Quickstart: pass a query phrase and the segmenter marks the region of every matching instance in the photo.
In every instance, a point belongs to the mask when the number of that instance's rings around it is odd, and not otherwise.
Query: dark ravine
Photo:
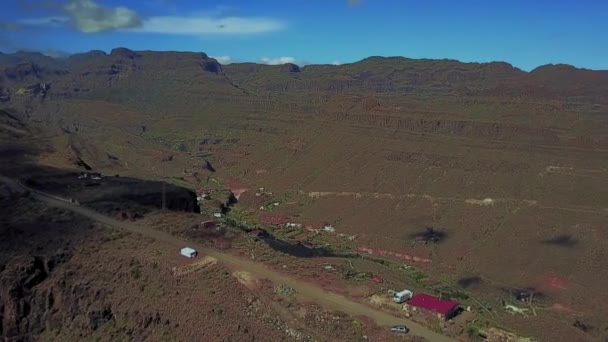
[[[264,242],[271,248],[276,251],[292,256],[301,258],[324,257],[334,257],[343,256],[335,253],[326,248],[322,247],[316,247],[300,243],[291,243],[277,238],[269,234],[268,236],[259,238]]]

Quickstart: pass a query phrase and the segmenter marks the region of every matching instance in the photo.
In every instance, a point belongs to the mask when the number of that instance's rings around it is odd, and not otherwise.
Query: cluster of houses
[[[403,309],[409,311],[416,311],[418,310],[435,316],[442,320],[448,320],[459,314],[462,310],[458,301],[440,298],[429,294],[422,293],[414,295],[412,291],[408,290],[404,290],[394,294],[393,301],[399,304],[403,304]]]

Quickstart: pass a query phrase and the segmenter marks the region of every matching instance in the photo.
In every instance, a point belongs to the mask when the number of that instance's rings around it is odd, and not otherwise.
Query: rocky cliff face
[[[40,333],[48,324],[53,328],[60,328],[61,322],[51,318],[56,305],[57,290],[52,287],[43,289],[40,285],[48,279],[56,266],[68,258],[66,254],[59,254],[47,257],[41,256],[20,256],[9,261],[0,274],[0,335],[23,341],[31,340],[31,336]]]
[[[274,66],[258,65],[251,63],[221,65],[215,60],[202,53],[156,52],[138,52],[123,48],[115,48],[109,55],[99,50],[76,55],[64,60],[56,60],[36,54],[21,53],[0,58],[0,87],[4,88],[0,96],[0,101],[10,101],[9,93],[15,93],[18,89],[44,82],[57,84],[51,92],[54,96],[65,97],[82,96],[84,90],[93,92],[128,83],[131,88],[135,84],[153,91],[158,85],[151,80],[176,79],[186,82],[191,79],[204,80],[214,88],[205,88],[211,92],[221,92],[221,87],[241,89],[259,92],[319,92],[342,93],[347,92],[401,94],[460,95],[497,95],[509,97],[521,96],[557,99],[566,95],[592,94],[595,99],[608,91],[608,72],[579,69],[565,65],[547,65],[526,73],[504,62],[482,63],[463,63],[452,60],[418,60],[399,57],[371,57],[355,63],[337,66],[323,65],[309,65],[302,68],[292,63]],[[230,79],[218,78],[213,80],[213,75],[225,75]]]
[[[47,331],[73,327],[75,317],[93,317],[85,326],[80,323],[78,329],[91,330],[95,324],[101,324],[104,319],[108,319],[108,314],[99,318],[93,315],[97,307],[104,304],[103,289],[96,289],[81,283],[73,276],[76,269],[71,265],[77,246],[86,245],[95,238],[96,230],[91,230],[90,222],[63,211],[43,207],[38,203],[30,200],[26,194],[17,194],[10,191],[0,199],[0,235],[2,239],[0,243],[0,335],[7,341],[35,341],[40,334]],[[94,234],[87,237],[84,231]]]

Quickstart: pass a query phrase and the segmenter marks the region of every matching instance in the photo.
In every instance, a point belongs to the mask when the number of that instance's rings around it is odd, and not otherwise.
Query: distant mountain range
[[[570,99],[577,102],[608,103],[608,71],[593,71],[562,64],[541,66],[530,72],[525,72],[504,62],[480,63],[464,63],[453,60],[412,59],[401,57],[370,57],[355,63],[339,65],[309,65],[302,67],[292,64],[276,65],[272,66],[252,63],[238,63],[223,65],[203,53],[133,51],[123,48],[116,48],[109,55],[99,50],[57,59],[39,53],[21,52],[10,54],[0,54],[0,96],[6,101],[7,97],[13,97],[19,89],[40,82],[51,83],[48,94],[57,97],[77,97],[100,88],[109,88],[118,83],[136,79],[147,82],[168,76],[185,80],[197,79],[212,83],[214,90],[224,92],[305,94],[319,92],[329,92],[333,94],[361,94],[370,93],[407,95],[412,94],[456,96],[485,96],[538,98],[566,100]]]

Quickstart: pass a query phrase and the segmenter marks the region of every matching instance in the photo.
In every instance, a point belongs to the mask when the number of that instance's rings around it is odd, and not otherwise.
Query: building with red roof
[[[456,315],[460,307],[460,303],[456,301],[452,300],[447,300],[443,299],[427,294],[422,293],[415,295],[406,302],[407,306],[423,309],[432,312],[436,314],[441,318],[445,320],[449,320]]]

